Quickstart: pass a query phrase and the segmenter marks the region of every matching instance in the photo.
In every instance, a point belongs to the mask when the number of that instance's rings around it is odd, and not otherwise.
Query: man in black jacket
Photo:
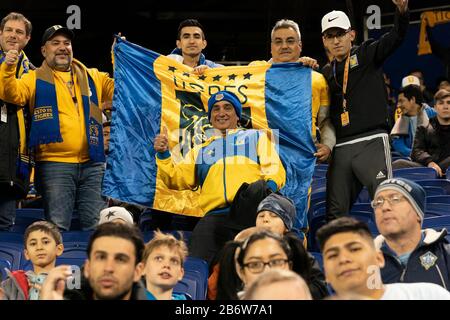
[[[18,108],[17,106],[5,103],[0,99],[1,116],[0,123],[0,231],[8,230],[12,227],[15,215],[16,204],[16,200],[23,198],[27,195],[28,190],[30,166],[30,160],[26,143],[26,108]],[[23,74],[28,72],[30,64],[23,51],[25,47],[30,39],[32,26],[29,20],[19,13],[10,13],[1,20],[0,27],[0,64],[4,62],[6,52],[14,49],[21,53],[18,61],[16,77],[20,78]]]
[[[327,178],[327,220],[331,220],[339,216],[347,214],[363,186],[367,187],[372,198],[379,183],[392,175],[389,140],[387,132],[388,126],[388,103],[384,84],[382,67],[384,62],[395,49],[399,47],[405,36],[409,24],[408,5],[408,0],[392,0],[397,7],[393,29],[376,41],[370,39],[364,42],[359,46],[352,47],[352,42],[355,38],[355,33],[346,14],[341,11],[332,11],[323,17],[322,24],[323,44],[335,59],[324,67],[323,73],[328,82],[331,98],[330,116],[336,131],[336,145],[333,151]]]
[[[435,109],[437,112],[436,118],[430,119],[426,125],[418,126],[417,129],[411,154],[412,161],[402,159],[396,161],[396,166],[403,168],[410,167],[421,167],[426,166],[435,169],[439,177],[443,177],[450,165],[450,91],[441,88],[435,95]]]
[[[384,283],[393,283],[404,282],[408,283],[425,282],[438,284],[446,289],[450,289],[450,245],[445,238],[447,232],[445,228],[438,232],[432,229],[422,229],[426,200],[425,190],[419,185],[406,179],[398,178],[396,179],[388,179],[381,183],[376,192],[375,199],[372,203],[374,210],[377,227],[381,234],[375,240],[375,244],[383,252],[385,263],[380,272]]]
[[[136,227],[108,222],[97,227],[90,239],[87,250],[88,258],[84,266],[83,277],[81,281],[81,288],[70,290],[65,289],[65,282],[72,274],[70,266],[59,266],[50,271],[41,289],[41,300],[147,300],[145,289],[141,281],[143,266],[141,261],[144,248],[144,242],[142,236]]]

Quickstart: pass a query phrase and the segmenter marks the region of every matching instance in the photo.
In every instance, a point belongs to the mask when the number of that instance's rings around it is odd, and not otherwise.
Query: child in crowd
[[[49,271],[55,267],[57,257],[63,253],[64,248],[61,234],[58,229],[57,226],[47,221],[36,221],[25,230],[24,237],[24,255],[26,259],[31,261],[34,270],[27,271],[23,270],[12,271],[8,271],[8,278],[1,283],[1,287],[4,292],[4,299],[9,300],[39,300],[40,289]]]
[[[145,280],[148,300],[186,300],[186,295],[173,293],[173,290],[176,285],[184,276],[184,263],[188,253],[187,247],[183,239],[177,240],[172,234],[165,234],[159,231],[155,231],[154,238],[146,244],[145,250],[143,256]]]

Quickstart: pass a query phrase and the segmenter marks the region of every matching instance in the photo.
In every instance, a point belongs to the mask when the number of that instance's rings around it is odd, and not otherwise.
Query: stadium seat
[[[326,176],[328,169],[328,165],[326,164],[319,164],[314,167],[314,169],[313,178],[316,179],[322,178],[326,178]]]
[[[143,232],[147,232],[152,230],[152,218],[151,211],[149,210],[145,210],[141,215],[139,219],[139,229]]]
[[[324,177],[322,178],[313,179],[311,185],[311,189],[313,193],[315,192],[319,192],[326,191],[326,178]]]
[[[199,293],[198,284],[196,280],[192,278],[189,274],[185,273],[183,279],[179,281],[176,285],[173,290],[174,293],[183,294],[184,294],[189,297],[193,300],[205,300],[206,295],[203,299]]]
[[[362,203],[356,203],[352,206],[351,211],[364,211],[371,212],[373,215],[373,208],[371,206],[370,202],[366,202]]]
[[[67,232],[62,232],[63,242],[64,243],[71,243],[69,242],[77,243],[75,242],[87,243],[93,231],[65,231]]]
[[[436,170],[426,167],[418,167],[416,168],[406,168],[393,170],[393,176],[399,178],[403,178],[408,179],[414,181],[421,180],[436,179],[438,178]]]
[[[325,207],[320,207],[319,209],[313,212],[309,225],[310,228],[308,234],[308,251],[315,252],[320,251],[318,244],[316,240],[316,234],[317,230],[325,224]],[[374,237],[379,234],[379,232],[376,226],[375,219],[373,211],[362,211],[352,210],[349,215],[354,218],[367,223],[370,231]]]
[[[4,243],[0,243],[0,268],[1,268],[0,272],[2,280],[6,279],[7,275],[5,268],[12,271],[19,269],[22,257],[22,250],[21,245],[8,244]]]
[[[427,198],[429,196],[434,196],[447,195],[446,191],[440,187],[434,186],[423,186],[424,191],[425,190]]]
[[[18,244],[22,245],[23,243],[24,237],[22,233],[10,232],[6,232],[2,231],[1,233],[0,231],[0,244],[6,243],[7,244],[9,243]]]
[[[447,230],[450,230],[450,215],[442,215],[444,216],[432,217],[426,217],[423,222],[423,228],[429,228],[438,229],[447,228]]]
[[[450,204],[450,195],[441,195],[439,196],[428,196],[426,197],[426,201],[427,205],[430,204],[435,203]]]
[[[178,293],[182,293],[186,294],[194,300],[205,300],[207,291],[208,271],[208,267],[207,262],[203,260],[198,258],[191,257],[187,257],[187,258],[184,264],[184,276],[182,280],[174,287],[174,292]]]
[[[416,181],[417,183],[423,187],[437,187],[444,191],[446,193],[444,194],[450,195],[450,180],[444,179],[431,179],[427,180],[420,180]]]
[[[356,202],[354,203],[367,203],[371,201],[371,199],[367,188],[365,187],[363,187],[360,193],[357,198]]]

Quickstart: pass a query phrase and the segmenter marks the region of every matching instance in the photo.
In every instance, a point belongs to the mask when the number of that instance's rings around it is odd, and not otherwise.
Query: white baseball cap
[[[98,224],[99,225],[108,222],[112,222],[113,220],[120,219],[132,225],[134,223],[132,214],[126,209],[122,207],[114,206],[112,207],[106,208],[101,211],[100,212],[100,218]]]
[[[415,85],[420,87],[420,81],[418,77],[412,75],[408,75],[410,76],[407,76],[402,79],[402,83],[401,87],[403,88],[410,85]]]
[[[344,12],[340,11],[332,11],[328,13],[322,18],[321,24],[322,26],[322,33],[331,28],[338,28],[342,29],[347,30],[351,28],[351,24],[349,19],[348,17]]]

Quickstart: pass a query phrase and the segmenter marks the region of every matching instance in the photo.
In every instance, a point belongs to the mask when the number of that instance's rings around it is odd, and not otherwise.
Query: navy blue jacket
[[[450,289],[450,243],[444,238],[447,234],[446,228],[439,232],[432,229],[426,229],[422,231],[424,235],[423,241],[411,254],[407,263],[406,267],[403,267],[396,256],[386,244],[383,235],[378,236],[375,240],[376,245],[383,252],[385,260],[385,266],[381,270],[382,279],[385,284],[402,282],[407,283],[425,282],[437,284],[448,290]]]

